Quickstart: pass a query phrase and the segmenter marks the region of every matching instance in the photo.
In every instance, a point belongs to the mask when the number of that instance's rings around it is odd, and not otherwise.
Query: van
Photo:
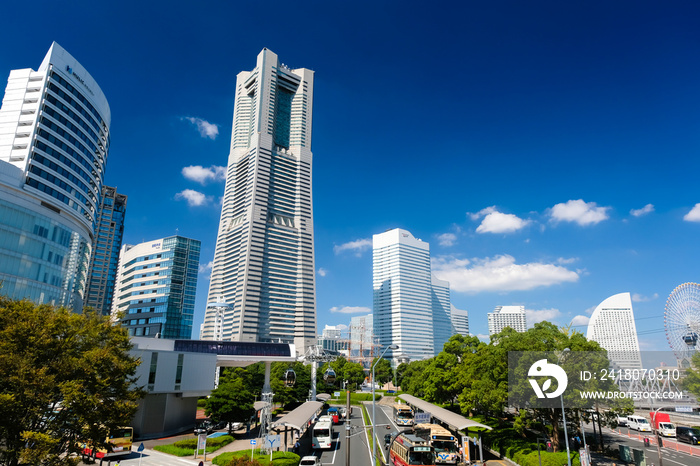
[[[618,426],[626,427],[628,425],[628,421],[627,417],[623,416],[617,416],[617,422]]]
[[[634,416],[628,416],[628,421],[627,425],[629,429],[636,430],[640,432],[650,432],[652,431],[650,422],[645,418],[641,416],[637,416],[633,415]]]
[[[676,437],[679,442],[684,442],[692,444],[700,444],[700,430],[695,428],[678,426],[676,428]]]

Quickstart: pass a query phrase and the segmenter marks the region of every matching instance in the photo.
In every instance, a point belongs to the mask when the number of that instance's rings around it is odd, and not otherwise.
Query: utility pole
[[[346,439],[346,465],[349,466],[350,464],[350,437],[351,427],[350,423],[351,421],[350,400],[350,396],[349,381],[346,381],[346,417],[345,421]]]

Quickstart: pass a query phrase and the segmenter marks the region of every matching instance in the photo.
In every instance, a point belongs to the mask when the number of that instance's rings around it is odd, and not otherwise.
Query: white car
[[[301,459],[299,466],[321,466],[321,459],[315,456],[306,456]]]

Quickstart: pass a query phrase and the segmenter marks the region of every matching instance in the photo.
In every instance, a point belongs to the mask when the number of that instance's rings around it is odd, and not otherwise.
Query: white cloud
[[[188,121],[196,126],[201,136],[207,138],[214,140],[218,135],[219,131],[218,126],[200,118],[192,117],[186,117],[181,119]]]
[[[646,205],[640,209],[634,209],[630,210],[630,214],[636,217],[640,217],[655,211],[653,204],[648,204]]]
[[[642,295],[638,293],[633,293],[630,299],[634,302],[645,302],[657,299],[659,295],[657,294],[659,293],[654,293],[653,295],[648,297]]]
[[[523,228],[530,223],[528,220],[524,220],[512,214],[507,214],[496,211],[487,214],[480,225],[476,229],[476,233],[509,233],[514,232]]]
[[[473,220],[477,220],[487,215],[496,211],[496,207],[495,206],[491,206],[483,209],[480,211],[475,213],[471,213],[467,212],[467,216],[468,216]]]
[[[692,222],[700,222],[700,203],[697,203],[683,218],[685,221]]]
[[[487,343],[490,342],[490,335],[488,334],[476,334],[477,338],[482,341]]]
[[[574,263],[578,261],[578,258],[558,258],[557,261],[558,264],[563,265],[570,264]]]
[[[186,200],[189,206],[192,207],[205,205],[209,200],[206,195],[197,191],[189,189],[187,189],[175,194],[175,199],[179,200],[183,199]]]
[[[319,268],[317,271],[317,274],[322,277],[324,277],[326,276],[328,272],[327,270],[323,268]]]
[[[561,221],[574,222],[582,226],[596,224],[609,218],[607,212],[611,207],[598,207],[595,202],[587,203],[580,199],[557,204],[550,209],[550,214],[552,221],[559,222]]]
[[[449,281],[451,290],[467,293],[516,291],[517,290],[528,290],[568,282],[577,282],[579,274],[559,265],[535,262],[523,264],[516,264],[514,258],[509,255],[502,255],[491,258],[469,260],[450,257],[440,257],[433,260],[432,268],[435,275],[440,279]]]
[[[359,256],[365,251],[372,247],[372,239],[357,239],[359,240],[352,241],[339,245],[334,245],[334,251],[336,255],[344,251],[354,251],[355,255]]]
[[[572,319],[571,324],[573,326],[587,326],[590,320],[590,317],[583,315],[577,315]]]
[[[226,174],[226,167],[220,166],[213,166],[206,168],[199,165],[187,166],[182,169],[182,175],[188,179],[204,185],[208,181],[221,181],[225,180]]]
[[[368,314],[372,313],[372,310],[366,307],[352,306],[343,306],[341,307],[332,307],[330,310],[331,313],[352,314],[363,313]]]
[[[562,315],[558,309],[551,309],[535,310],[525,309],[526,316],[526,320],[529,328],[535,324],[543,321],[547,321],[552,322],[556,319]]]
[[[453,233],[445,233],[437,236],[439,244],[442,246],[453,246],[457,240],[457,236]]]
[[[213,265],[213,261],[210,261],[206,264],[200,264],[199,267],[199,272],[200,274],[205,273],[212,270]]]
[[[594,306],[589,308],[584,311],[585,313],[586,314],[590,316],[595,310],[597,306]]]

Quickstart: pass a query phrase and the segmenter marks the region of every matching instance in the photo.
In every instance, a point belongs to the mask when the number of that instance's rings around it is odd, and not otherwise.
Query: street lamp
[[[376,428],[375,405],[376,407],[375,392],[375,367],[383,357],[386,352],[390,349],[395,350],[399,348],[398,345],[390,345],[383,351],[377,360],[372,366],[372,371],[371,369],[372,377],[372,425],[373,447],[372,458],[373,462],[372,466],[376,466],[376,445],[377,443]]]
[[[657,408],[656,408],[654,412],[653,420],[657,427],[656,429],[656,433],[657,451],[659,459],[659,466],[663,466],[663,463],[661,449],[659,432],[658,423],[659,425],[658,418],[658,411],[665,407],[661,406]]]
[[[563,398],[563,392],[560,396],[562,413],[564,430],[565,441],[567,453],[567,466],[571,466],[571,459],[569,446],[568,435],[565,413]],[[559,365],[565,353],[569,352],[570,350],[569,348],[565,348],[558,356],[558,360],[557,364]]]

